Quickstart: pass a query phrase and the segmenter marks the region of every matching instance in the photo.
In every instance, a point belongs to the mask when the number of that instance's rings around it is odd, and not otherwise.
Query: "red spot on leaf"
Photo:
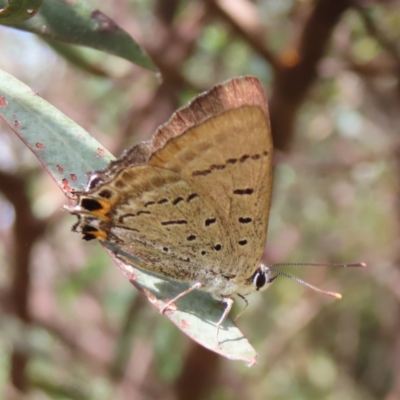
[[[182,319],[181,322],[182,327],[187,328],[191,325],[184,319]]]
[[[42,143],[38,142],[35,144],[35,145],[38,150],[43,151],[45,147]]]
[[[157,300],[158,299],[154,296],[155,295],[148,290],[149,289],[144,288],[143,287],[143,291],[145,295],[151,303],[155,303]]]
[[[131,273],[129,276],[129,280],[132,281],[136,281],[137,277],[138,276],[134,273]]]
[[[64,173],[64,168],[62,167],[58,164],[57,163],[56,167],[59,173],[62,173],[60,174]]]
[[[72,181],[77,181],[77,176],[74,174],[70,174],[70,177]]]
[[[106,155],[106,151],[102,148],[97,148],[97,152],[102,156],[105,156]]]
[[[62,180],[63,190],[67,192],[71,192],[72,190],[69,184],[69,183],[68,179],[64,178]]]
[[[8,103],[5,97],[4,96],[0,96],[0,107],[5,107],[9,104]]]
[[[20,126],[20,122],[17,120],[14,121],[14,126],[15,128],[19,128]]]

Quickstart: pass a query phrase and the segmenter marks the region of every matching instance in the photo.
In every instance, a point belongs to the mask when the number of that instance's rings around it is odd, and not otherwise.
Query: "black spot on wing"
[[[170,225],[180,225],[187,224],[187,221],[185,220],[172,220],[168,221],[164,221],[160,223],[165,226]]]
[[[88,225],[86,225],[82,227],[82,233],[97,232],[98,230],[98,228]]]
[[[204,170],[196,170],[192,172],[192,176],[205,176],[211,173],[212,171],[211,169],[208,169]]]
[[[82,238],[84,240],[88,241],[92,240],[96,238],[93,234],[84,234]]]
[[[109,190],[106,189],[102,190],[99,194],[99,196],[106,199],[110,199],[112,196],[112,192]]]
[[[142,210],[140,210],[137,214],[138,216],[142,214],[151,214],[151,212]]]
[[[210,169],[215,170],[222,170],[226,168],[226,165],[224,164],[212,164],[210,167]]]
[[[188,202],[190,202],[194,199],[200,196],[197,195],[199,194],[193,193],[189,195],[186,200]]]
[[[184,201],[183,197],[177,197],[177,198],[173,200],[172,204],[175,205],[177,205],[179,202]]]
[[[205,226],[209,226],[214,223],[216,222],[216,218],[208,218],[210,219],[206,219],[205,222]]]
[[[234,194],[239,195],[249,195],[253,194],[254,190],[251,188],[246,188],[244,189],[237,189],[233,191]]]
[[[81,206],[82,207],[89,211],[94,211],[99,210],[103,208],[100,202],[94,199],[88,198],[83,198],[80,204]]]

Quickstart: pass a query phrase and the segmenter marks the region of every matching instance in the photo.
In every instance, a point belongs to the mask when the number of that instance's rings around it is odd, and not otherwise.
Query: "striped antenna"
[[[368,265],[362,262],[360,263],[280,263],[271,265],[272,268],[286,266],[313,266],[332,267],[340,267],[344,268],[351,267],[360,267],[364,268]]]
[[[271,265],[272,268],[286,266],[312,266],[335,267],[341,267],[345,268],[350,267],[362,267],[362,268],[366,267],[366,263],[349,263],[345,264],[335,263],[290,263],[284,264],[286,263],[275,264]],[[341,293],[326,291],[315,286],[295,276],[288,274],[284,272],[275,270],[276,269],[270,269],[278,275],[286,277],[291,279],[319,293],[327,295],[333,297],[337,299],[341,299],[342,297]]]

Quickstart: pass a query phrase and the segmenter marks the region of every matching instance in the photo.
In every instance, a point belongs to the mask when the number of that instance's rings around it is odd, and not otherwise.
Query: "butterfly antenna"
[[[360,263],[280,263],[271,265],[272,268],[286,266],[313,266],[332,267],[339,267],[343,268],[352,267],[359,267],[364,268],[368,265],[362,262]]]
[[[326,291],[321,289],[295,276],[285,273],[281,271],[271,270],[273,271],[278,275],[287,277],[319,293],[334,297],[337,299],[341,299],[342,297],[341,293]],[[295,264],[298,265],[303,265],[301,264]],[[309,264],[303,264],[306,265],[311,265]]]

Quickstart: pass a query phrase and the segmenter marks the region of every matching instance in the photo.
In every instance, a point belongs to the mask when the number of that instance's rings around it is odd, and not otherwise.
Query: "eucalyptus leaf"
[[[62,0],[44,0],[37,14],[32,18],[23,22],[13,22],[10,15],[8,20],[0,19],[0,23],[12,26],[19,29],[31,32],[43,37],[70,44],[86,46],[118,56],[149,70],[157,71],[157,69],[152,61],[142,48],[138,45],[132,37],[115,23],[111,18],[97,9],[92,8],[84,0],[76,0],[69,2]],[[6,0],[0,0],[0,7],[5,7],[7,4]]]

